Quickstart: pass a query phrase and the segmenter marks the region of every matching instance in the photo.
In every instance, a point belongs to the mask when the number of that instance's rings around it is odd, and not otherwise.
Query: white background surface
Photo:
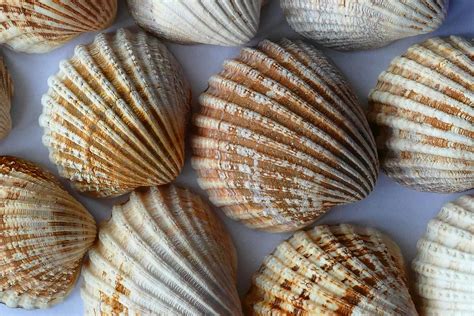
[[[380,175],[376,188],[368,198],[361,202],[334,208],[317,223],[336,223],[347,222],[376,227],[389,234],[400,246],[407,262],[411,261],[416,252],[416,242],[423,232],[427,223],[439,210],[443,204],[455,198],[461,194],[451,194],[447,195],[416,192],[398,185],[384,175]],[[49,162],[47,149],[41,143],[42,130],[38,124],[38,118],[42,110],[41,95],[47,91],[47,78],[58,71],[59,61],[71,57],[76,44],[91,42],[95,34],[89,33],[48,54],[36,55],[21,54],[3,48],[6,61],[14,81],[15,89],[12,112],[13,118],[13,130],[6,140],[0,143],[0,154],[14,155],[39,163],[57,174],[55,166]],[[366,107],[367,96],[371,88],[375,86],[377,77],[388,65],[393,58],[401,54],[412,44],[436,35],[462,35],[474,38],[474,0],[451,0],[448,17],[440,29],[431,34],[401,40],[381,49],[346,53],[326,50],[327,55],[336,63],[352,84],[360,99],[362,106]],[[238,286],[240,294],[244,295],[249,286],[252,274],[256,271],[265,255],[269,254],[282,240],[287,238],[290,234],[272,234],[250,230],[241,224],[225,218],[223,214],[216,210],[224,221],[234,240],[239,255]],[[197,96],[207,88],[207,78],[220,70],[223,60],[238,55],[239,47],[229,48],[204,45],[186,46],[170,44],[168,46],[182,65],[193,90],[193,102],[195,110]],[[263,38],[276,40],[282,37],[294,38],[298,37],[288,26],[283,16],[277,0],[271,0],[262,10],[260,30],[257,37],[248,45],[253,45]],[[9,315],[83,315],[83,308],[79,292],[80,280],[72,294],[62,303],[47,310],[26,311],[19,309],[11,309],[0,304],[0,316]],[[110,216],[111,207],[117,200],[95,200],[74,192],[67,181],[62,181],[71,193],[80,200],[100,222]],[[187,146],[188,161],[177,182],[192,188],[207,200],[205,193],[199,189],[189,162],[190,150]],[[122,0],[120,6],[116,22],[108,31],[127,26],[135,26]],[[126,196],[118,199],[125,200]]]

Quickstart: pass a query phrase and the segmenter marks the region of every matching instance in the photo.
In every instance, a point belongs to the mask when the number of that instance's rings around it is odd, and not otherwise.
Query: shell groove
[[[338,71],[323,54],[312,46],[300,41],[283,40],[278,44],[265,40],[259,44],[257,49],[243,48],[239,57],[224,63],[224,70],[209,79],[209,89],[200,96],[201,111],[195,118],[196,132],[192,144],[194,155],[191,163],[197,172],[200,186],[208,192],[213,203],[222,207],[228,216],[241,221],[250,227],[270,231],[291,231],[310,224],[334,205],[344,204],[363,199],[372,191],[377,177],[378,164],[374,141],[364,115],[352,91]]]
[[[53,175],[33,164],[14,157],[0,156],[0,301],[10,307],[35,308],[46,308],[63,300],[72,289],[79,274],[83,256],[95,240],[96,232],[95,221],[85,208],[64,190]]]
[[[345,224],[334,226],[319,226],[307,231],[298,231],[289,239],[278,246],[271,255],[267,256],[259,270],[253,277],[252,286],[244,301],[244,307],[248,315],[401,315],[417,315],[408,290],[403,258],[397,245],[387,237],[374,229],[357,227]]]
[[[376,1],[370,0],[349,1],[331,0],[281,0],[281,6],[288,22],[293,29],[304,36],[310,38],[327,47],[342,50],[369,49],[384,46],[396,40],[407,37],[431,32],[438,28],[443,22],[447,13],[449,0],[418,0],[400,1],[380,0]]]
[[[452,202],[446,204],[437,216],[428,223],[426,233],[417,243],[418,252],[412,264],[416,277],[415,291],[419,299],[418,305],[422,315],[450,315],[457,316],[474,315],[474,195],[465,195]]]
[[[39,123],[44,129],[43,143],[49,148],[51,161],[57,165],[62,176],[70,179],[78,190],[99,196],[114,196],[129,192],[138,187],[168,183],[178,175],[184,163],[184,144],[185,130],[190,104],[191,93],[178,62],[161,42],[143,32],[134,33],[121,29],[115,34],[99,34],[91,45],[76,47],[73,59],[61,62],[59,73],[49,78],[49,91],[42,97],[43,111]]]
[[[48,52],[66,43],[82,33],[101,30],[109,26],[115,18],[117,10],[117,0],[36,0],[32,1],[20,0],[3,0],[0,4],[0,42],[5,44],[13,50],[30,53],[43,53]]]
[[[13,94],[13,86],[11,78],[9,73],[7,69],[2,56],[0,56],[0,140],[6,137],[9,133],[11,129],[12,125],[11,117],[10,113],[11,105],[11,98]]]
[[[474,188],[474,41],[454,36],[447,38],[434,38],[413,46],[403,55],[394,59],[388,69],[379,76],[377,85],[369,97],[370,109],[368,119],[374,128],[382,168],[387,175],[399,183],[417,190],[432,192],[457,192]]]
[[[140,26],[160,37],[170,40],[183,43],[198,43],[229,46],[236,46],[245,44],[253,38],[258,30],[262,0],[177,0],[127,0],[131,14]]]
[[[85,264],[83,271],[84,281],[81,293],[85,304],[86,315],[214,315],[241,315],[241,307],[235,284],[236,278],[236,253],[230,237],[218,219],[200,198],[188,190],[169,185],[132,192],[129,202],[114,207],[111,219],[100,227],[98,242],[89,253],[89,262]]]

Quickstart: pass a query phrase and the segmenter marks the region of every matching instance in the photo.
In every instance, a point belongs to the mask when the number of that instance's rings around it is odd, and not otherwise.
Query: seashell
[[[31,163],[15,157],[0,156],[0,301],[10,307],[20,307],[28,309],[49,307],[63,300],[72,290],[80,272],[83,257],[88,249],[93,244],[96,234],[96,226],[93,218],[84,207],[63,189],[57,179],[50,173]]]
[[[98,243],[89,251],[89,260],[83,268],[84,281],[81,293],[84,302],[86,315],[237,315],[241,315],[241,307],[235,284],[237,259],[235,249],[229,236],[220,222],[210,209],[199,197],[188,190],[170,185],[150,188],[132,192],[129,201],[124,204],[115,206],[112,212],[112,219],[100,226]]]
[[[10,113],[11,105],[11,98],[13,94],[13,86],[11,78],[9,73],[7,69],[2,56],[0,56],[0,140],[6,137],[9,133],[11,129],[12,125],[11,117]]]
[[[0,7],[0,42],[17,51],[29,53],[45,53],[59,47],[83,33],[104,29],[113,23],[117,10],[117,0],[36,0],[32,1],[20,0],[2,0]]]
[[[194,155],[192,162],[197,172],[200,186],[208,192],[213,203],[223,208],[227,215],[246,224],[250,227],[274,232],[295,230],[308,225],[333,206],[361,200],[372,191],[377,178],[378,166],[375,144],[364,114],[348,84],[323,54],[312,46],[300,41],[293,42],[285,39],[277,44],[266,40],[260,43],[257,49],[243,48],[239,57],[224,63],[224,70],[209,80],[209,89],[199,98],[202,108],[194,121],[197,128],[192,144]]]
[[[399,183],[420,191],[437,192],[457,192],[474,188],[474,41],[453,36],[448,38],[434,38],[413,46],[402,56],[394,59],[388,69],[379,76],[377,85],[369,97],[370,109],[368,119],[374,128],[382,168],[387,175]]]
[[[74,57],[70,60],[61,62],[59,73],[49,78],[49,91],[42,97],[43,111],[39,123],[44,129],[43,143],[49,148],[51,161],[57,165],[62,176],[70,179],[78,190],[102,197],[121,195],[141,186],[149,186],[168,183],[178,175],[184,163],[184,141],[187,118],[190,107],[191,92],[177,61],[161,42],[143,32],[135,33],[122,29],[115,34],[99,34],[92,44],[76,47]]]
[[[420,0],[400,1],[380,0],[376,1],[370,0],[347,1],[335,0],[280,0],[281,6],[288,22],[295,31],[308,38],[313,39],[320,44],[334,49],[343,50],[368,49],[382,47],[396,40],[408,37],[431,32],[438,28],[443,22],[446,16],[449,2],[448,0]]]
[[[374,229],[357,227],[345,224],[334,226],[317,226],[308,231],[298,231],[289,239],[278,246],[273,253],[265,258],[258,272],[253,276],[251,288],[244,301],[244,309],[247,315],[398,315],[417,315],[408,289],[403,259],[398,246],[387,237]]]
[[[437,216],[428,223],[426,233],[417,243],[418,252],[412,264],[416,277],[415,292],[419,300],[417,305],[422,315],[474,315],[474,309],[474,222],[474,195],[465,195],[452,202],[446,204]]]
[[[235,46],[242,45],[248,42],[254,37],[258,30],[262,0],[204,0],[200,1],[194,0],[127,0],[131,14],[140,26],[158,36],[169,40],[187,44],[198,43],[228,46]]]

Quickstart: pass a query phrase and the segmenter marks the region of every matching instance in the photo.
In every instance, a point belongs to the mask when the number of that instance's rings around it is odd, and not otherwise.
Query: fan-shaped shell
[[[95,221],[85,208],[64,190],[52,174],[29,162],[14,157],[0,156],[0,301],[11,307],[36,308],[46,308],[63,300],[72,289],[79,274],[83,256],[94,241],[96,234]]]
[[[369,97],[370,109],[368,118],[374,128],[382,167],[386,174],[399,183],[421,191],[438,192],[456,192],[474,188],[474,41],[453,36],[448,38],[434,38],[413,46],[402,56],[393,60],[387,71],[383,72],[379,77],[377,85]]]
[[[0,54],[0,140],[6,137],[9,133],[11,129],[12,125],[11,117],[10,113],[11,105],[11,99],[13,92],[13,86],[11,78],[9,73],[7,69],[2,56]]]
[[[85,305],[86,315],[236,315],[241,314],[240,301],[235,287],[236,271],[236,253],[230,237],[218,219],[200,198],[188,190],[172,186],[161,186],[133,192],[128,202],[114,207],[111,219],[100,227],[99,241],[89,253],[89,261],[83,269],[84,280],[82,295]]]
[[[422,315],[450,315],[457,316],[474,315],[474,195],[465,195],[452,202],[446,204],[437,216],[429,222],[425,235],[417,242],[418,253],[411,266],[416,273],[416,282],[415,291],[419,299],[418,305]]]
[[[200,186],[208,192],[212,201],[223,208],[227,215],[243,222],[250,227],[271,231],[291,231],[310,224],[334,205],[349,203],[362,199],[370,193],[376,181],[378,165],[374,141],[363,113],[353,93],[336,68],[314,47],[303,42],[284,40],[277,44],[266,40],[260,43],[257,49],[243,48],[239,57],[224,63],[224,70],[209,80],[209,88],[200,98],[202,109],[195,118],[196,134],[192,143],[194,154],[192,162],[197,172]]]
[[[387,237],[374,229],[357,227],[345,224],[336,226],[317,226],[311,230],[297,232],[289,239],[278,246],[272,254],[266,257],[258,272],[254,275],[251,288],[244,302],[244,306],[248,315],[359,315],[417,315],[408,290],[403,260],[398,246]]]
[[[140,26],[157,35],[166,39],[183,43],[198,43],[229,46],[243,45],[252,39],[258,30],[262,0],[190,0],[128,0],[130,12]]]
[[[138,187],[168,183],[178,175],[184,163],[184,140],[191,93],[178,62],[161,42],[143,32],[134,33],[121,29],[115,34],[99,34],[91,45],[78,46],[72,59],[61,62],[59,73],[49,78],[49,90],[43,97],[43,113],[40,118],[40,124],[44,129],[43,143],[49,148],[51,161],[57,165],[62,176],[70,179],[78,190],[99,196],[113,196],[129,192]]]
[[[64,44],[82,33],[104,29],[112,23],[115,18],[117,10],[117,0],[36,0],[32,1],[20,0],[3,0],[0,4],[0,43],[4,43],[13,50],[30,53],[43,53],[48,52]]]
[[[342,50],[367,49],[380,47],[402,38],[431,32],[438,28],[443,22],[446,16],[449,0],[415,0],[403,1],[381,0],[376,1],[370,0],[347,1],[335,0],[281,0],[281,4],[288,22],[293,29],[304,36],[315,40],[322,45],[332,48]]]

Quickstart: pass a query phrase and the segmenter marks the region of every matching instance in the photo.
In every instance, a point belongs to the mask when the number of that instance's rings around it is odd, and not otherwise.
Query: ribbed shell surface
[[[0,54],[0,140],[6,137],[10,131],[12,126],[12,122],[10,113],[11,105],[11,100],[13,92],[13,86],[11,78],[9,73],[7,69],[2,56]]]
[[[434,38],[413,46],[402,56],[393,60],[387,71],[383,72],[379,77],[377,85],[369,97],[370,110],[368,118],[374,129],[382,168],[388,176],[401,184],[417,190],[432,192],[457,192],[474,188],[474,41],[453,36],[448,38]]]
[[[257,49],[244,48],[237,59],[225,61],[222,72],[210,78],[208,90],[200,96],[201,111],[193,120],[197,130],[192,142],[194,155],[191,163],[197,172],[200,186],[208,192],[213,203],[222,207],[228,216],[241,221],[250,227],[270,231],[292,231],[310,224],[331,207],[363,199],[372,191],[376,180],[378,165],[374,141],[364,114],[348,84],[323,54],[312,46],[300,41],[283,40],[278,44],[265,40],[259,44]]]
[[[437,216],[428,223],[426,233],[417,243],[418,252],[412,264],[416,276],[415,291],[418,297],[419,312],[423,315],[441,315],[464,316],[474,315],[474,195],[465,195],[452,202],[446,204]]]
[[[236,253],[230,237],[218,219],[206,204],[196,195],[188,190],[169,185],[149,188],[131,193],[129,201],[124,204],[115,206],[112,212],[112,218],[100,227],[98,242],[89,253],[89,260],[83,268],[84,281],[82,291],[86,315],[241,315],[241,307],[235,284],[236,278]]]
[[[13,50],[30,53],[45,53],[64,44],[80,34],[103,29],[109,26],[115,18],[117,10],[117,0],[1,0],[0,5],[0,42],[5,44]]]
[[[61,62],[59,73],[49,78],[49,91],[42,97],[43,113],[40,118],[40,124],[44,129],[43,143],[49,148],[51,161],[57,165],[62,176],[70,179],[78,190],[98,196],[114,196],[129,192],[138,187],[168,183],[178,175],[184,163],[184,145],[185,129],[189,111],[191,93],[178,62],[161,42],[143,32],[135,33],[122,29],[115,34],[99,34],[91,45],[76,47],[73,59]]]
[[[316,40],[319,44],[332,48],[342,50],[367,49],[380,47],[386,45],[395,40],[411,36],[427,33],[435,30],[442,24],[446,16],[449,0],[413,0],[403,1],[381,0],[350,0],[346,1],[336,0],[280,0],[287,20],[293,29],[304,36]]]
[[[96,236],[96,228],[95,221],[85,208],[63,189],[53,175],[33,164],[14,157],[0,156],[0,301],[10,307],[35,308],[46,308],[63,300],[73,288],[79,274],[84,254],[93,243]]]
[[[278,246],[272,254],[266,257],[258,272],[254,275],[251,288],[244,301],[245,314],[252,315],[396,315],[404,316],[417,314],[408,290],[403,259],[397,245],[387,237],[374,229],[357,227],[344,224],[336,226],[318,226],[308,231],[298,231],[289,239]]]
[[[228,46],[243,45],[252,39],[258,30],[262,0],[142,0],[127,0],[131,14],[140,26],[160,37],[182,43],[198,43]]]

